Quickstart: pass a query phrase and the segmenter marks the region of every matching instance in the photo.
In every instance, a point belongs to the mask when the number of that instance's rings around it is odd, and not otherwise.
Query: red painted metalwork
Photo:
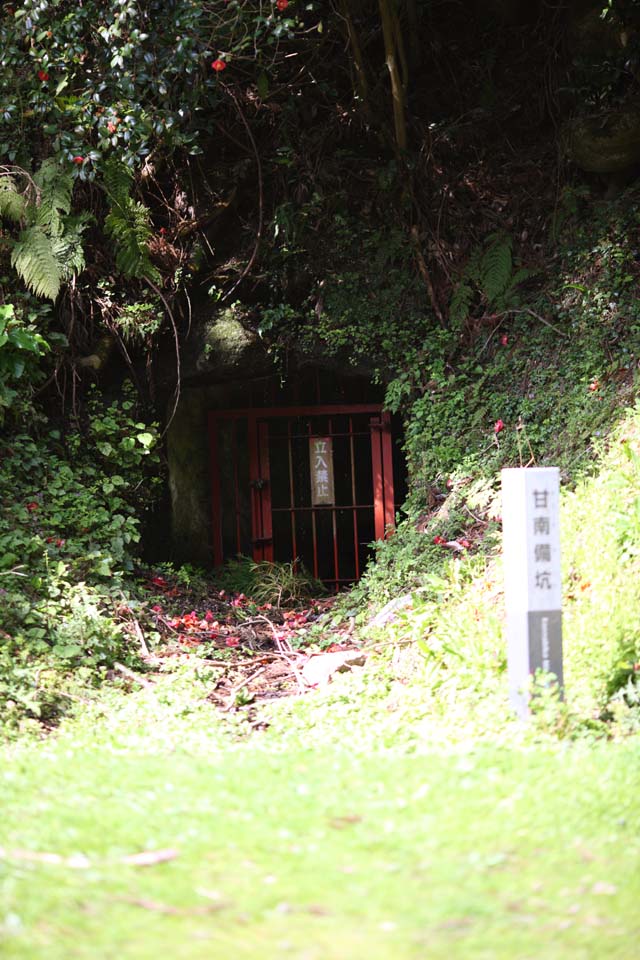
[[[254,408],[236,408],[223,411],[213,411],[209,416],[214,419],[245,418],[264,419],[286,417],[293,419],[306,416],[313,416],[351,414],[380,414],[381,410],[380,404],[367,404],[362,403],[347,405],[333,405],[278,407]]]
[[[349,420],[350,450],[351,478],[351,487],[353,507],[352,513],[353,517],[354,545],[354,553],[355,575],[357,581],[360,577],[358,529],[356,502],[355,455],[355,449],[353,433],[353,419],[350,415]]]
[[[238,433],[237,421],[232,421],[232,457],[234,480],[234,501],[235,523],[235,529],[237,552],[240,552],[239,546],[241,542],[240,514],[239,487],[238,462],[237,431]]]
[[[384,540],[385,532],[384,489],[383,465],[382,460],[381,429],[380,418],[371,418],[371,443],[374,501],[374,518],[375,540]]]
[[[292,438],[291,420],[287,424],[288,430],[288,441],[287,445],[288,449],[289,485],[290,501],[290,517],[292,540],[292,559],[297,565],[298,557],[296,527],[296,517],[294,508],[295,502],[295,489],[293,463],[293,455],[291,442]]]
[[[249,475],[251,510],[251,534],[253,557],[256,561],[262,559],[261,552],[257,545],[262,534],[261,528],[260,489],[260,467],[257,425],[255,417],[251,417],[248,422],[249,468]]]
[[[260,501],[262,560],[273,562],[273,537],[269,456],[268,449],[268,426],[266,422],[258,422],[260,485],[258,490]]]
[[[313,575],[316,579],[319,577],[318,554],[317,533],[316,510],[312,509],[311,513],[312,531],[313,561]],[[308,434],[310,438],[312,434],[311,425],[309,422],[308,427]]]
[[[220,475],[218,459],[218,430],[216,421],[210,419],[209,427],[210,449],[211,488],[212,506],[212,540],[214,565],[219,566],[224,562],[221,526],[221,507],[220,484]]]
[[[382,447],[381,454],[383,474],[384,520],[386,536],[387,528],[394,528],[395,522],[393,471],[392,466],[393,458],[391,428],[391,415],[386,411],[381,414],[381,443]]]
[[[333,544],[334,578],[336,583],[340,582],[339,554],[338,549],[338,542],[337,519],[335,503],[332,507],[332,524]],[[330,417],[328,422],[329,436],[332,436],[332,420]]]
[[[360,534],[370,539],[372,523],[375,539],[383,539],[394,521],[394,492],[392,462],[391,417],[377,404],[328,405],[314,406],[244,408],[210,413],[212,491],[213,561],[219,565],[226,556],[247,550],[242,541],[243,511],[251,510],[251,550],[255,560],[295,560],[301,550],[314,575],[337,587],[359,578],[362,568]],[[343,438],[347,443],[339,448],[334,465],[340,472],[343,494],[349,489],[352,503],[307,506],[306,487],[300,488],[300,451],[293,441],[318,435],[317,429],[333,439]],[[289,496],[287,505],[272,506],[270,449],[286,445],[286,459],[276,474],[288,473]],[[232,504],[222,504],[221,468],[230,470],[233,492],[234,523],[222,525],[222,509]],[[274,538],[274,515],[289,514],[291,540],[280,541],[280,554],[292,549],[293,557],[277,555]],[[243,419],[247,425],[249,493],[241,493],[248,474],[240,472],[239,423]],[[361,447],[355,448],[365,437],[369,438],[371,454],[370,503],[357,503],[358,489],[362,495],[369,482]],[[231,422],[230,464],[221,464],[219,422]],[[277,431],[271,436],[269,420],[288,419],[285,432]],[[293,421],[309,417],[305,433]],[[347,415],[348,427],[336,424],[335,418]],[[328,416],[328,426],[320,424],[315,428],[313,420]],[[329,527],[319,518],[328,511],[332,513]],[[352,535],[344,525],[350,510],[352,519]],[[343,559],[347,566],[348,578],[341,568]],[[310,528],[301,520],[310,516]],[[361,419],[354,429],[354,417]],[[333,425],[341,427],[334,433]]]

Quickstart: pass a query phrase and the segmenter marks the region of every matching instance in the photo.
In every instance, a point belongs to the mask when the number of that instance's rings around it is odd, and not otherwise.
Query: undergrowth
[[[352,721],[366,723],[367,709],[375,713],[378,734],[386,737],[402,726],[406,739],[416,742],[484,736],[501,737],[515,729],[507,694],[503,582],[499,534],[473,549],[456,551],[405,523],[398,535],[380,547],[380,562],[372,567],[356,590],[342,601],[341,616],[354,615],[361,621],[360,636],[375,651],[376,663],[367,682],[378,684],[379,709],[372,708],[366,688],[327,692],[327,702],[342,701],[344,710],[353,711]],[[532,682],[532,735],[557,737],[618,736],[640,731],[640,628],[636,614],[640,606],[640,406],[628,410],[606,441],[601,442],[593,471],[565,489],[561,499],[561,544],[564,593],[563,598],[564,700],[542,682]],[[389,611],[388,619],[377,628],[367,602],[376,609],[389,599],[388,583],[409,592],[404,603]],[[322,708],[312,703],[293,709],[293,726],[319,723]],[[489,510],[496,510],[496,499],[491,498]]]
[[[117,610],[126,607],[127,578],[131,577],[146,508],[154,501],[160,486],[157,427],[144,421],[130,390],[125,387],[120,399],[107,402],[94,392],[81,415],[64,433],[46,422],[30,434],[16,430],[4,441],[0,466],[0,705],[4,729],[19,728],[23,720],[49,723],[65,712],[79,695],[78,689],[101,682],[116,661],[138,665],[139,648],[122,628]]]

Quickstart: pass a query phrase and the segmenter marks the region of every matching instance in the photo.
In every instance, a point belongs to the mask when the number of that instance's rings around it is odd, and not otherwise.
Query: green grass
[[[400,744],[386,750],[350,740],[346,723],[340,741],[286,739],[278,731],[242,739],[239,731],[223,732],[209,707],[188,697],[189,684],[184,680],[179,697],[161,689],[111,700],[45,743],[25,743],[6,748],[0,781],[2,820],[0,827],[0,953],[3,958],[183,958],[290,957],[326,960],[368,958],[516,958],[632,960],[637,955],[640,842],[640,756],[635,739],[616,744],[489,746],[470,743],[415,752]],[[121,858],[138,851],[175,849],[175,859],[147,867],[125,866]],[[81,866],[32,862],[27,851],[86,857]]]
[[[260,708],[269,729],[256,733],[241,713],[223,720],[206,698],[214,679],[200,663],[179,667],[129,695],[116,688],[88,691],[75,716],[44,741],[25,736],[0,748],[0,955],[3,960],[144,960],[161,956],[190,960],[250,958],[312,960],[634,960],[639,955],[640,837],[640,670],[640,408],[630,413],[609,439],[596,471],[562,497],[566,703],[546,699],[526,726],[513,719],[507,703],[499,557],[462,557],[424,578],[424,589],[394,625],[369,638],[382,646],[363,671],[338,677],[323,690]],[[167,862],[135,867],[123,861],[131,853],[174,850]]]

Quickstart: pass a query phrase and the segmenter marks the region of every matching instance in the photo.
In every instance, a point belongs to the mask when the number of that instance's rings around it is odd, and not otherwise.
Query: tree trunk
[[[395,137],[397,147],[401,151],[405,151],[407,146],[406,113],[405,108],[405,92],[400,74],[400,68],[406,73],[406,63],[400,30],[392,0],[379,0],[379,4],[385,50],[385,57],[391,84]]]

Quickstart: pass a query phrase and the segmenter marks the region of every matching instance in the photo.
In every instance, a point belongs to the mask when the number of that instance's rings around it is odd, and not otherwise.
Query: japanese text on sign
[[[332,437],[311,437],[310,443],[311,502],[313,506],[322,505],[331,505],[335,504]]]
[[[521,717],[528,714],[528,683],[538,670],[554,674],[561,690],[563,683],[560,545],[559,532],[559,470],[555,468],[505,468],[502,472],[503,514],[503,540],[509,686],[511,702]]]
[[[551,519],[550,512],[551,506],[549,489],[532,489],[529,494],[531,499],[530,505],[532,521],[533,547],[532,559],[533,563],[533,586],[536,591],[551,591],[554,586],[554,572],[551,566],[552,556],[552,546],[550,542],[551,526]]]

